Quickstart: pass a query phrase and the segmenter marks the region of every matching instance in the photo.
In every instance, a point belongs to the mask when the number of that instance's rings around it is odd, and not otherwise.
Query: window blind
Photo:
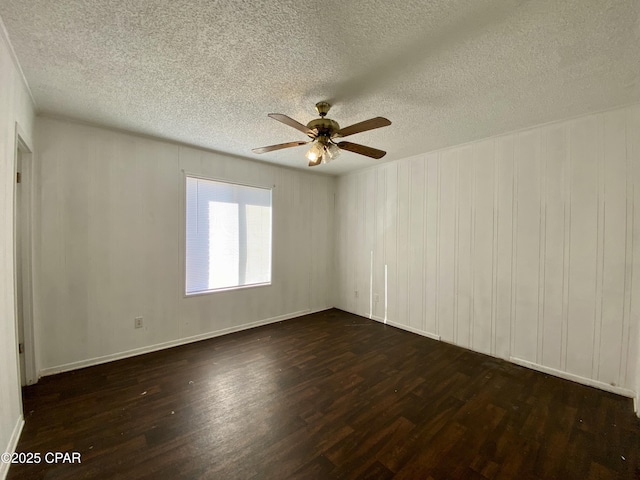
[[[272,209],[270,189],[235,184],[186,176],[186,295],[253,285],[267,284],[271,283]]]

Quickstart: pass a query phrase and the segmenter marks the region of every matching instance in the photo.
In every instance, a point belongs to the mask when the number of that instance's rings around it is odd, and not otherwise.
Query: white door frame
[[[37,382],[35,337],[33,315],[33,277],[32,273],[33,265],[33,248],[32,225],[34,206],[34,171],[33,148],[18,123],[16,121],[15,135],[14,166],[13,216],[14,246],[13,256],[14,264],[14,289],[17,366],[20,371],[20,362],[18,347],[19,338],[18,311],[18,285],[16,231],[17,218],[16,203],[16,197],[18,190],[16,179],[18,152],[20,152],[22,160],[21,182],[20,187],[22,191],[21,202],[21,210],[22,216],[20,220],[21,232],[21,260],[20,264],[22,268],[22,317],[24,333],[24,356],[26,384],[30,385]],[[20,372],[18,378],[20,383]]]

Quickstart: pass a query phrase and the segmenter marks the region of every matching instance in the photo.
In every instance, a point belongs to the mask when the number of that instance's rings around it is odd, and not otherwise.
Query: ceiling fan
[[[254,153],[259,154],[310,143],[312,144],[305,157],[309,160],[309,166],[314,166],[324,163],[328,163],[339,155],[341,149],[346,150],[362,155],[377,159],[382,158],[387,152],[370,147],[346,141],[335,142],[335,139],[370,130],[390,125],[392,124],[387,118],[377,117],[342,128],[333,120],[325,118],[331,106],[328,102],[318,102],[315,106],[320,117],[309,122],[306,126],[283,114],[272,113],[267,115],[304,133],[312,139],[308,141],[297,141],[251,149]]]

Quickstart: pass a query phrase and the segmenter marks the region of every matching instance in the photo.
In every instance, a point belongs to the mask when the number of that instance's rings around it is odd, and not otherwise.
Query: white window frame
[[[182,193],[182,209],[183,220],[182,251],[181,260],[183,264],[183,271],[182,286],[183,296],[187,298],[213,294],[223,292],[271,286],[273,281],[273,191],[275,185],[271,186],[259,185],[239,182],[226,179],[206,176],[190,173],[183,170]],[[271,226],[270,231],[271,235],[270,242],[269,260],[270,264],[269,281],[251,284],[238,285],[191,292],[187,292],[187,223],[188,219],[187,210],[187,178],[216,182],[237,186],[241,186],[262,189],[270,191],[271,215],[270,220]]]

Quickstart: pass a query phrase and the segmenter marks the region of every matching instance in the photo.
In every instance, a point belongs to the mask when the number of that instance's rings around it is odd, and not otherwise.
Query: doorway
[[[33,159],[32,150],[26,143],[17,126],[16,135],[14,199],[14,278],[16,314],[16,335],[20,381],[22,386],[33,384],[37,381],[35,362],[35,351],[32,306],[32,277],[31,273],[32,257],[32,239],[31,232],[33,181]]]

